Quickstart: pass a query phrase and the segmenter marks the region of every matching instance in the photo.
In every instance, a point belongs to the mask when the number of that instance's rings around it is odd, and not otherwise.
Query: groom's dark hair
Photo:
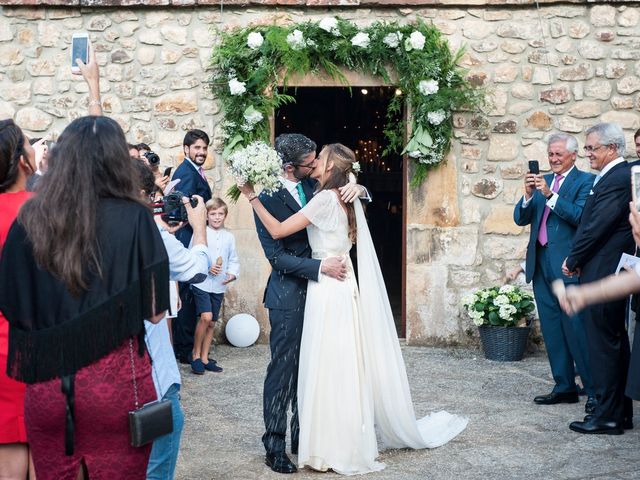
[[[305,156],[312,152],[316,152],[317,147],[316,143],[302,134],[293,133],[291,134],[280,134],[275,140],[275,148],[281,157],[283,165],[298,165],[302,163]]]

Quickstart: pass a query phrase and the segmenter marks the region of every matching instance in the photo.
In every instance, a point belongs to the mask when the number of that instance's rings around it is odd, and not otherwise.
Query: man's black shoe
[[[279,453],[272,454],[268,453],[266,454],[265,463],[268,466],[274,471],[278,473],[288,474],[293,473],[297,471],[296,465],[292,463],[284,451]]]
[[[295,455],[299,454],[298,453],[298,444],[292,444],[291,449],[291,453]]]
[[[590,417],[588,421],[586,416],[584,421],[575,421],[570,424],[569,428],[573,431],[584,434],[596,434],[619,435],[624,434],[624,429],[618,422],[598,420],[594,417]]]
[[[551,405],[561,403],[577,403],[579,400],[577,392],[553,392],[547,395],[536,396],[534,399],[534,403],[541,405]]]
[[[622,426],[624,430],[632,430],[634,427],[632,418],[625,418],[623,422]],[[589,414],[584,417],[584,422],[588,422],[595,418],[595,415],[591,414]]]
[[[591,396],[589,396],[585,405],[585,413],[588,414],[594,414],[597,405],[597,401],[595,397]]]

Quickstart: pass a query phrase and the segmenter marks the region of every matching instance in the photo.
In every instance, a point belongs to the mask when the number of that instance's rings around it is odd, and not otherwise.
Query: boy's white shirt
[[[217,275],[208,274],[207,278],[203,282],[193,285],[203,291],[211,293],[224,293],[227,287],[221,283],[227,279],[227,274],[231,274],[238,278],[240,270],[240,265],[235,244],[235,238],[231,232],[223,227],[216,229],[207,226],[206,230],[209,255],[212,260],[212,265],[215,265],[217,257],[222,257],[223,260],[221,273]]]

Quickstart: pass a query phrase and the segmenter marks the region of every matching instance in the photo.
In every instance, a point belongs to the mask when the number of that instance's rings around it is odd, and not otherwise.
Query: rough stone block
[[[567,113],[571,116],[577,118],[591,118],[596,117],[600,115],[602,110],[601,108],[601,104],[597,102],[587,101],[582,101],[571,106]]]
[[[21,126],[21,128],[28,131],[39,132],[46,131],[51,125],[54,119],[48,114],[39,109],[32,107],[26,107],[16,112],[16,123]]]
[[[524,257],[522,253],[527,250],[525,249],[529,239],[523,237],[515,238],[508,236],[503,236],[487,235],[484,239],[482,250],[484,256],[491,259],[508,260],[521,261]]]
[[[181,92],[171,93],[164,96],[154,102],[154,111],[159,114],[167,113],[178,114],[185,114],[192,113],[198,110],[197,97],[195,92],[179,91]]]
[[[487,156],[487,160],[492,161],[509,161],[513,160],[517,157],[519,149],[519,143],[517,138],[509,135],[491,135]]]
[[[471,189],[471,193],[476,196],[481,198],[490,199],[496,198],[503,190],[503,183],[501,180],[494,177],[486,177],[474,183]]]
[[[407,264],[414,264],[474,265],[479,237],[476,227],[459,227],[451,228],[429,227],[423,225],[409,224],[407,228]]]
[[[616,10],[614,6],[608,5],[596,5],[591,8],[590,15],[590,20],[591,24],[597,27],[601,27],[616,26]]]
[[[640,126],[640,113],[632,112],[610,111],[604,113],[601,117],[602,121],[605,122],[615,123],[624,129],[637,130]]]
[[[584,92],[586,97],[590,98],[594,98],[600,100],[607,100],[611,97],[612,88],[611,84],[607,81],[603,80],[592,80],[586,84]]]
[[[525,126],[538,130],[542,130],[546,131],[552,129],[552,120],[550,116],[546,113],[542,111],[536,111],[531,114],[525,121]]]
[[[635,76],[627,76],[622,78],[617,82],[616,86],[618,93],[625,94],[630,94],[640,90],[640,78]]]
[[[513,218],[513,208],[506,205],[494,205],[484,222],[483,227],[483,234],[490,234],[513,235],[518,235],[523,232],[523,228],[515,224]]]

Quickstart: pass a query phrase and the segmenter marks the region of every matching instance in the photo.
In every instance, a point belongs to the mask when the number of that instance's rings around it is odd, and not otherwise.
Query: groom
[[[258,217],[254,216],[260,242],[272,269],[263,298],[264,305],[268,309],[271,328],[270,339],[271,360],[267,368],[263,396],[263,409],[265,432],[262,438],[266,451],[266,464],[274,471],[280,473],[294,473],[297,469],[285,452],[288,408],[291,404],[291,452],[297,455],[299,429],[297,403],[298,364],[308,280],[318,281],[322,274],[341,280],[346,278],[346,267],[340,257],[332,257],[321,260],[312,259],[307,233],[303,230],[283,239],[273,240]],[[301,134],[282,134],[276,138],[275,148],[281,157],[283,165],[282,188],[271,195],[260,194],[262,205],[281,223],[300,210],[313,196],[315,181],[308,178],[316,164],[316,143]],[[361,185],[349,184],[341,188],[342,200],[351,202],[363,194],[368,197],[367,191]]]

